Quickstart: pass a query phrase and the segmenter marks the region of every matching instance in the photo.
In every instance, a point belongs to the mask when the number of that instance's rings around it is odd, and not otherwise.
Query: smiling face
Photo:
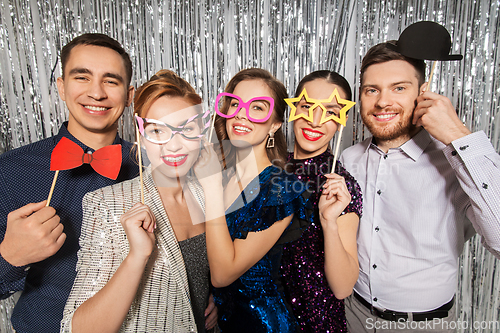
[[[133,95],[133,88],[126,85],[127,75],[124,60],[115,50],[105,47],[90,45],[77,45],[72,49],[64,69],[65,77],[57,79],[57,84],[60,97],[66,104],[69,111],[68,130],[71,134],[80,139],[85,138],[90,133],[112,134],[116,132],[118,119],[122,114],[125,107],[130,105]]]
[[[267,121],[263,122],[253,122],[248,119],[246,108],[241,108],[238,112],[235,117],[228,118],[226,122],[226,130],[233,146],[238,147],[247,147],[251,146],[265,150],[266,140],[270,132],[276,132],[279,127],[281,127],[281,123],[275,120],[273,113]],[[269,97],[274,98],[272,91],[263,80],[256,79],[244,80],[237,84],[232,94],[239,96],[244,103],[256,97]],[[271,104],[263,100],[259,102],[251,103],[252,108],[251,113],[267,113]],[[231,100],[228,112],[229,115],[237,105],[237,100]]]
[[[143,138],[141,142],[145,148],[153,170],[156,175],[161,174],[166,177],[171,178],[176,178],[183,177],[187,174],[199,157],[201,138],[188,139],[177,133],[171,137],[167,143],[161,144],[153,143]],[[186,120],[197,115],[200,110],[185,98],[179,97],[162,96],[155,101],[146,113],[145,118],[158,120],[173,127],[182,127],[184,134],[189,134],[195,132],[201,125],[201,120],[197,119],[191,123],[185,124]],[[155,135],[159,137],[163,135],[158,127],[144,129],[150,137]]]
[[[293,122],[293,126],[295,135],[295,139],[294,154],[296,159],[304,159],[316,156],[326,151],[330,141],[336,133],[338,126],[337,122],[330,120],[320,124],[321,117],[323,110],[317,106],[313,112],[313,120],[312,122],[301,117],[297,119]],[[346,99],[346,93],[338,86],[328,82],[324,79],[316,79],[303,84],[310,99],[327,100],[335,89],[337,89],[341,98]],[[335,98],[330,102],[323,104],[327,110],[327,117],[333,115],[339,116],[339,112],[342,106],[338,104]],[[308,114],[312,104],[303,99],[297,103],[297,109],[296,113],[301,113]]]
[[[412,65],[405,61],[401,60],[394,60],[386,62],[375,64],[368,67],[363,76],[360,95],[361,109],[361,114],[363,122],[370,131],[378,143],[386,141],[392,142],[391,146],[397,147],[411,138],[416,129],[412,122],[413,111],[416,105],[416,99],[419,94],[419,87],[416,70]]]

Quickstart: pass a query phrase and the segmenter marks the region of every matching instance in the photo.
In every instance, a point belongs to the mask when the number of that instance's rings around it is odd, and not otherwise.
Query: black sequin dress
[[[326,179],[323,175],[332,172],[333,155],[328,150],[322,154],[308,159],[293,159],[293,154],[289,155],[288,161],[298,178],[308,185],[312,193],[310,199],[314,209],[314,220],[303,233],[301,238],[285,245],[282,260],[282,278],[287,300],[291,305],[302,332],[347,332],[344,305],[343,301],[337,299],[329,287],[324,270],[324,239],[323,232],[319,218],[317,205],[319,200],[321,186]],[[353,212],[361,217],[362,207],[362,199],[360,187],[354,178],[339,163],[336,164],[335,172],[344,177],[349,191],[352,197],[351,201],[342,214]]]

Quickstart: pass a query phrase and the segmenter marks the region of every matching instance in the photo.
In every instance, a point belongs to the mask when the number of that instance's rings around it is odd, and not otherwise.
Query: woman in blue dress
[[[221,146],[222,174],[214,171],[211,167],[220,165],[216,155],[207,145],[195,170],[206,196],[206,231],[207,251],[215,297],[219,310],[219,326],[223,332],[297,332],[297,323],[285,300],[280,282],[279,269],[283,244],[298,237],[303,226],[308,223],[305,185],[291,173],[285,170],[286,152],[285,138],[281,129],[286,103],[287,92],[283,85],[268,72],[261,69],[246,69],[235,75],[227,85],[225,91],[217,97],[216,110],[218,115],[215,126]],[[325,205],[326,211],[335,205]]]
[[[283,171],[286,159],[285,137],[281,129],[286,104],[283,99],[288,96],[285,87],[268,72],[261,69],[247,69],[236,74],[228,84],[224,92],[217,97],[215,129],[222,148],[222,153],[216,156],[213,151],[207,148],[195,171],[206,195],[206,230],[207,252],[211,269],[212,284],[216,287],[214,294],[219,311],[219,326],[223,332],[296,332],[296,321],[284,300],[279,278],[279,272],[282,245],[292,220],[305,219],[305,200],[303,196],[304,188],[293,191],[293,185],[298,179]],[[223,174],[207,171],[209,165],[219,165],[220,160],[223,165]],[[208,172],[204,178],[203,171]]]

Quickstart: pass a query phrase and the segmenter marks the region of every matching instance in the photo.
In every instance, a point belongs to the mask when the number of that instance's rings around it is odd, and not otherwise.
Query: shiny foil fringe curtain
[[[463,62],[439,62],[430,90],[449,96],[463,121],[473,131],[484,130],[498,151],[500,147],[500,81],[498,73],[500,62],[498,47],[500,43],[499,0],[460,1],[428,0],[345,1],[341,0],[315,1],[223,1],[201,0],[167,1],[140,0],[132,1],[101,0],[57,1],[0,0],[0,153],[52,135],[67,118],[67,110],[58,96],[55,80],[61,73],[58,55],[62,46],[83,32],[103,32],[119,40],[131,55],[134,68],[133,85],[137,87],[162,67],[172,69],[190,82],[212,108],[215,97],[238,70],[249,67],[265,67],[282,80],[292,96],[298,82],[305,74],[318,69],[334,70],[345,76],[353,87],[355,101],[358,96],[358,74],[362,57],[371,45],[391,39],[397,39],[401,31],[412,22],[429,19],[443,24],[451,33],[454,53],[464,54]],[[458,332],[500,332],[500,275],[497,260],[481,246],[479,236],[467,243],[460,261],[461,267],[458,284]],[[343,138],[344,148],[370,135],[363,127],[357,107],[351,114]],[[0,332],[11,332],[8,318],[11,314],[13,300],[0,301]],[[120,133],[125,139],[133,140],[132,111],[127,109],[120,125]],[[285,126],[290,148],[293,141],[289,126]]]

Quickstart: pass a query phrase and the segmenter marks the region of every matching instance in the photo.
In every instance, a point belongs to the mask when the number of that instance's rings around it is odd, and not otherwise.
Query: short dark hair
[[[426,67],[424,62],[425,61],[407,57],[394,50],[390,49],[386,44],[396,44],[398,41],[393,40],[378,44],[370,48],[362,60],[360,76],[360,80],[361,86],[363,83],[363,76],[367,68],[372,65],[376,64],[383,63],[394,60],[402,60],[407,62],[412,65],[415,69],[417,73],[417,77],[419,86],[421,86],[425,81],[425,69]]]
[[[118,41],[104,34],[98,33],[87,33],[76,37],[63,47],[60,54],[62,67],[62,77],[64,80],[65,67],[67,63],[70,56],[71,51],[75,46],[82,45],[89,45],[105,47],[113,50],[117,52],[122,58],[124,62],[125,67],[127,76],[126,81],[128,87],[131,81],[132,75],[132,64],[130,58],[128,54]]]
[[[347,80],[342,76],[336,72],[327,70],[319,70],[311,73],[305,76],[301,80],[298,85],[295,93],[295,97],[298,97],[301,93],[305,84],[309,82],[313,81],[317,79],[324,79],[329,83],[334,84],[340,87],[346,95],[347,100],[352,100],[352,91],[350,86]]]

